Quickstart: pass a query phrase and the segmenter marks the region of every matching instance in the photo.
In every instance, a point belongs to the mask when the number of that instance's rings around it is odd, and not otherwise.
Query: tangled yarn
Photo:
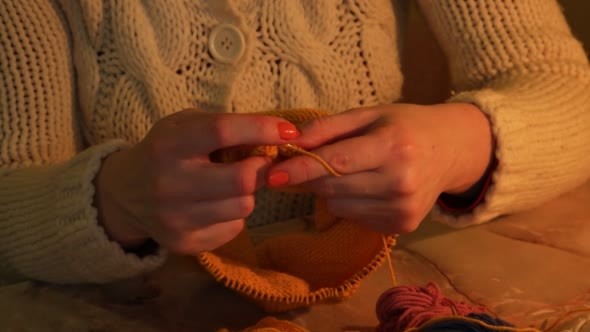
[[[534,327],[517,327],[486,312],[485,308],[480,306],[473,306],[463,302],[455,302],[443,296],[439,288],[434,283],[429,283],[426,287],[402,286],[394,287],[383,293],[377,301],[376,311],[380,324],[376,327],[376,332],[521,332],[542,332]],[[271,317],[267,317],[254,326],[243,332],[307,332],[308,330],[286,321],[281,321]],[[543,331],[550,332],[565,318],[571,314],[590,311],[588,308],[571,311],[560,317],[549,327]]]
[[[454,331],[477,332],[509,331],[516,332],[531,332],[539,330],[532,328],[518,328],[506,322],[487,313],[484,307],[470,305],[464,302],[455,302],[443,296],[438,286],[430,282],[425,288],[410,286],[397,286],[386,291],[377,299],[376,312],[380,323],[377,328],[377,332],[431,332]]]
[[[455,303],[442,295],[438,286],[430,282],[425,288],[410,286],[400,286],[392,288],[386,291],[379,297],[376,307],[377,316],[380,322],[378,329],[379,332],[399,331],[404,331],[411,327],[417,327],[422,325],[436,317],[453,316],[458,315],[464,316],[474,313],[480,314],[485,312],[484,307],[474,307],[462,302]]]

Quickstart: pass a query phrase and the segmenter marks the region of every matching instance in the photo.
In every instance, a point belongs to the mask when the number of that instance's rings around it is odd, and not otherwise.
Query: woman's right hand
[[[212,163],[209,157],[210,153],[222,148],[241,145],[273,145],[284,144],[297,137],[299,133],[293,124],[276,117],[257,115],[204,113],[194,110],[185,110],[159,120],[142,141],[129,149],[114,153],[105,160],[95,181],[96,189],[95,204],[99,212],[99,219],[111,239],[119,243],[125,248],[132,248],[151,238],[170,251],[183,254],[193,254],[214,249],[232,240],[244,228],[244,219],[254,210],[254,193],[264,182],[265,173],[271,161],[264,157],[250,157],[238,162],[225,164]]]

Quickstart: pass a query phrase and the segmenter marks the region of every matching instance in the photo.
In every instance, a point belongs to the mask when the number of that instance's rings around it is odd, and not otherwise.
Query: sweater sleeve
[[[478,106],[490,119],[496,145],[495,156],[497,163],[490,185],[481,203],[468,213],[455,213],[435,207],[432,213],[433,218],[453,226],[459,227],[486,222],[497,217],[528,209],[583,184],[590,176],[590,70],[587,57],[578,41],[574,38],[556,1],[552,0],[493,0],[487,1],[421,0],[420,6],[448,59],[453,89],[457,91],[448,102],[467,102]]]
[[[83,150],[75,104],[73,67],[71,61],[70,48],[65,21],[50,1],[0,1],[0,272],[5,275],[61,283],[102,283],[139,275],[160,265],[165,257],[163,252],[143,258],[124,252],[118,244],[109,240],[97,221],[97,212],[93,205],[94,190],[93,180],[101,166],[101,159],[113,152],[126,146],[124,141],[112,141]]]

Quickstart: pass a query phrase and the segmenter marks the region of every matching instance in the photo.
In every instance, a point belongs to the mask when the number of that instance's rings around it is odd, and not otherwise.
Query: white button
[[[241,57],[244,52],[245,44],[245,40],[243,34],[236,26],[229,24],[221,24],[214,28],[209,35],[208,46],[213,57],[217,60],[224,63],[234,63]]]

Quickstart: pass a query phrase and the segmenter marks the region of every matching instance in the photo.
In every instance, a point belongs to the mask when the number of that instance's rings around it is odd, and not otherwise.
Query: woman
[[[310,196],[277,194],[258,188],[302,184],[325,199],[332,214],[358,220],[383,233],[412,232],[431,209],[435,218],[456,227],[476,224],[535,206],[583,183],[590,175],[590,70],[585,53],[571,34],[556,1],[420,1],[421,8],[447,55],[455,93],[447,103],[436,105],[398,104],[402,83],[398,52],[398,22],[403,22],[404,6],[386,1],[106,1],[1,1],[0,5],[0,260],[3,270],[23,277],[61,283],[105,282],[137,275],[155,268],[164,260],[166,250],[190,255],[221,246],[236,236],[246,223],[251,227],[310,213]],[[333,178],[315,161],[299,156],[274,166],[263,157],[251,157],[235,164],[212,164],[208,154],[221,148],[245,144],[283,144],[289,142],[313,150],[345,176]],[[335,113],[299,129],[280,118],[240,113],[289,108],[321,108]]]

